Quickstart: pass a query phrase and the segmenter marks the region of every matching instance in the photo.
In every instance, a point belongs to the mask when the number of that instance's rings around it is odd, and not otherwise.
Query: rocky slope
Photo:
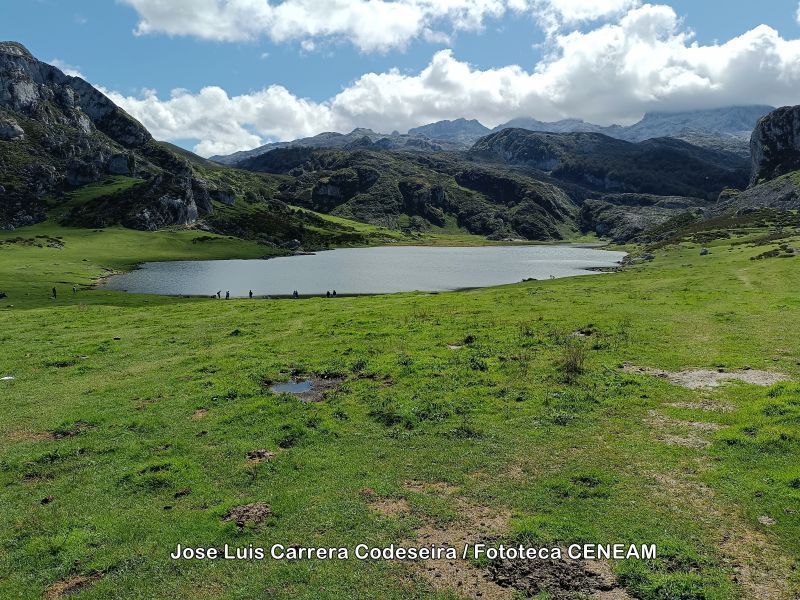
[[[749,188],[741,192],[731,190],[722,195],[714,209],[714,213],[751,211],[763,208],[770,208],[782,210],[800,210],[800,106],[778,108],[759,121],[751,137],[752,168]]]
[[[239,164],[244,168],[268,173],[289,175],[293,178],[282,186],[278,197],[287,203],[296,204],[320,211],[382,225],[422,230],[434,227],[451,229],[457,226],[473,233],[489,236],[494,239],[521,238],[536,240],[560,239],[575,228],[576,207],[568,195],[556,186],[507,170],[474,165],[456,156],[399,152],[343,151],[301,148],[275,150]]]
[[[541,132],[566,133],[601,133],[614,138],[632,142],[638,142],[653,138],[670,137],[706,148],[731,152],[749,158],[749,143],[750,135],[759,119],[771,111],[773,107],[758,105],[678,112],[649,112],[638,122],[630,126],[600,126],[577,119],[568,119],[550,123],[528,118],[518,118],[496,127],[495,132],[505,129],[521,128]]]
[[[723,188],[745,186],[748,176],[747,162],[733,154],[700,148],[679,140],[668,138],[654,139],[634,144],[595,133],[569,133],[561,134],[533,132],[521,129],[506,129],[487,136],[478,141],[469,152],[470,157],[512,165],[521,165],[545,172],[556,179],[606,193],[637,193],[692,197],[707,200],[716,199]]]
[[[311,247],[339,243],[361,242],[351,229],[321,220],[308,212],[296,211],[273,197],[278,185],[272,178],[218,165],[179,148],[155,141],[145,128],[82,78],[68,76],[55,67],[39,61],[17,42],[1,42],[0,47],[0,228],[15,228],[43,220],[49,214],[66,224],[100,228],[117,224],[137,229],[150,230],[177,225],[191,225],[275,244],[298,241]]]
[[[136,177],[142,180],[138,200],[119,207],[114,220],[133,227],[151,230],[165,225],[190,223],[211,210],[211,198],[204,183],[194,178],[189,165],[158,145],[143,126],[120,109],[100,92],[82,79],[65,75],[59,69],[36,60],[22,45],[4,41],[0,46],[0,180],[3,188],[0,194],[0,226],[11,227],[27,224],[44,218],[48,202],[54,203],[65,190],[96,182],[110,175]]]
[[[356,149],[426,151],[459,150],[469,147],[466,143],[447,139],[438,139],[434,140],[424,135],[412,134],[405,135],[394,132],[390,134],[377,133],[369,129],[358,128],[347,134],[328,132],[309,137],[287,142],[278,142],[267,144],[251,150],[237,152],[229,155],[219,156],[213,156],[209,159],[221,164],[234,165],[276,149],[291,148]]]
[[[436,141],[444,141],[451,142],[462,145],[466,147],[470,146],[483,136],[490,133],[490,129],[486,127],[476,120],[468,120],[462,118],[450,121],[450,120],[441,121],[408,130],[408,134],[412,136],[423,136]]]

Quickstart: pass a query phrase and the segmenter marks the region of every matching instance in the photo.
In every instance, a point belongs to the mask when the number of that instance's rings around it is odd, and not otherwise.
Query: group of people
[[[326,291],[326,297],[328,298],[337,297],[337,293],[336,290],[331,291]],[[295,289],[292,293],[292,299],[299,299],[301,294]],[[220,299],[222,298],[222,294],[221,290],[215,294],[216,298]],[[225,299],[228,300],[230,299],[230,291],[225,291]],[[254,295],[251,289],[248,294],[249,299],[253,299]],[[55,288],[54,290],[54,297],[55,295]]]
[[[51,293],[51,299],[55,300],[56,298],[57,300],[57,291],[56,287],[53,287]],[[78,290],[77,286],[73,285],[72,288],[72,294],[75,295],[77,294]],[[0,296],[0,297],[4,297],[5,296]]]

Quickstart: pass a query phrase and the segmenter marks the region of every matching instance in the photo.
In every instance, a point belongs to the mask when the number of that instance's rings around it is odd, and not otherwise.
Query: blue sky
[[[610,6],[607,13],[572,19],[559,6],[566,0],[495,0],[500,8],[479,14],[477,23],[463,24],[463,15],[432,13],[422,25],[403,27],[397,42],[377,42],[362,29],[389,27],[392,22],[356,23],[348,10],[364,0],[330,0],[332,22],[342,13],[342,30],[316,32],[313,25],[297,25],[287,33],[280,22],[271,22],[240,37],[236,28],[265,16],[236,13],[231,22],[217,27],[215,20],[230,15],[237,5],[253,6],[243,0],[4,0],[0,5],[0,37],[22,42],[40,59],[76,68],[91,83],[101,86],[159,136],[204,150],[230,151],[273,140],[360,125],[402,130],[430,119],[462,116],[479,118],[491,125],[516,116],[533,116],[546,121],[574,115],[599,122],[636,120],[646,109],[687,108],[695,97],[698,108],[728,102],[713,80],[702,94],[660,83],[655,91],[640,88],[653,77],[625,74],[628,88],[615,109],[613,96],[589,107],[585,97],[563,102],[563,86],[578,88],[588,76],[603,94],[602,76],[596,63],[585,66],[586,74],[562,81],[557,79],[567,60],[546,79],[531,80],[532,74],[574,54],[579,57],[593,41],[587,36],[572,51],[559,46],[558,39],[574,34],[583,36],[623,22],[630,11],[649,11],[635,0],[596,0]],[[673,0],[655,5],[673,11],[675,18],[672,33],[656,32],[654,42],[681,56],[667,59],[663,66],[677,60],[691,63],[673,81],[716,73],[721,57],[714,58],[715,66],[697,66],[696,60],[683,57],[683,47],[720,47],[737,37],[765,25],[777,32],[777,40],[791,44],[800,37],[797,0],[743,2]],[[514,101],[477,99],[470,96],[443,109],[419,81],[438,55],[447,77],[456,77],[464,65],[475,80],[463,79],[464,86],[508,85]],[[763,100],[727,75],[719,77],[730,88],[729,103],[775,103],[800,90],[793,81],[765,90]],[[197,111],[196,122],[175,125],[160,112]],[[553,87],[548,97],[519,89],[533,85]],[[289,95],[277,100],[263,92],[277,84]],[[216,86],[226,97],[201,97],[201,89]],[[370,72],[380,76],[371,93],[362,77]],[[497,71],[517,65],[523,72],[505,77]],[[182,103],[169,102],[174,89],[185,90]],[[295,3],[308,6],[310,0],[271,0],[272,5]],[[229,122],[217,115],[238,110],[242,113]],[[452,83],[436,82],[435,90],[444,94]],[[468,9],[481,3],[477,0],[458,0]],[[763,76],[784,78],[784,70]],[[392,80],[392,69],[398,69],[401,80]],[[525,4],[525,9],[511,9],[514,2]],[[242,105],[261,102],[261,109]],[[272,124],[267,113],[279,113]],[[615,74],[625,72],[627,67],[616,67]],[[677,39],[691,30],[693,37]],[[378,0],[389,6],[396,0]],[[436,54],[449,49],[447,58]]]

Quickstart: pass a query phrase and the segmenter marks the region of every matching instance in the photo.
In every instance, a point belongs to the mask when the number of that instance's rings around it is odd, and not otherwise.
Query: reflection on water
[[[309,379],[304,381],[291,381],[286,383],[274,385],[270,387],[270,391],[274,393],[283,393],[300,394],[311,391],[313,387],[313,382]]]
[[[109,289],[151,294],[213,296],[219,291],[222,299],[229,290],[232,297],[247,297],[251,290],[255,296],[273,295],[277,296],[290,295],[296,290],[301,295],[324,295],[335,290],[339,294],[369,294],[411,291],[442,291],[516,283],[524,279],[545,279],[590,274],[586,269],[612,266],[618,263],[626,254],[583,247],[558,245],[552,246],[432,247],[385,247],[331,250],[310,255],[273,258],[268,260],[179,261],[145,264],[138,270],[111,278],[105,286]]]

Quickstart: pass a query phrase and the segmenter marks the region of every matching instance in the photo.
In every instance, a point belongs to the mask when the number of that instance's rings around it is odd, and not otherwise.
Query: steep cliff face
[[[780,176],[800,169],[800,106],[780,108],[770,113],[759,121],[751,137],[751,148],[752,164],[751,185],[774,179]]]
[[[111,175],[135,177],[143,182],[138,188],[141,198],[149,198],[151,202],[119,203],[109,202],[103,220],[108,223],[126,222],[137,228],[152,229],[160,226],[191,223],[205,210],[211,210],[202,186],[194,180],[190,165],[156,143],[147,130],[98,90],[79,77],[68,76],[55,67],[37,60],[20,43],[0,41],[0,204],[0,227],[11,228],[45,219],[48,206],[57,205],[65,191],[99,181]]]

